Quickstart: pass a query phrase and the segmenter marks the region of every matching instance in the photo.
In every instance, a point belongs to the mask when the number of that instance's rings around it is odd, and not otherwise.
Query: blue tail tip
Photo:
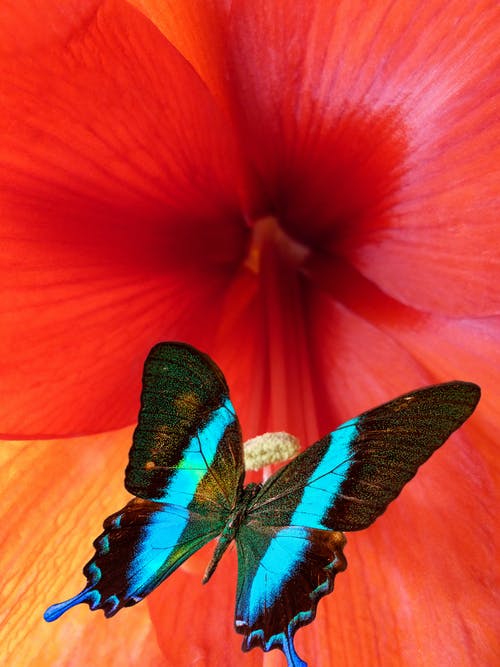
[[[52,622],[56,620],[66,611],[65,607],[65,603],[59,603],[52,605],[44,611],[43,617],[46,622]]]
[[[284,634],[282,645],[282,650],[286,656],[288,667],[307,667],[307,663],[300,658],[297,653],[294,644],[293,638],[293,634],[288,634],[288,632]]]
[[[98,591],[86,588],[77,595],[66,601],[54,604],[47,608],[43,615],[44,620],[47,622],[52,622],[56,620],[72,607],[84,602],[88,602],[92,609],[96,608],[100,598]]]

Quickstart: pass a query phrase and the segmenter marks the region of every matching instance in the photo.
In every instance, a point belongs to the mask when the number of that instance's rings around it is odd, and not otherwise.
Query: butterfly
[[[209,356],[184,343],[168,342],[155,345],[145,361],[140,411],[125,475],[125,488],[136,497],[104,521],[104,531],[94,542],[95,554],[83,569],[88,584],[77,596],[48,608],[43,618],[52,622],[76,604],[87,603],[91,610],[102,609],[108,618],[124,607],[136,604],[174,572],[189,556],[216,536],[219,540],[202,582],[208,581],[228,545],[235,539],[238,559],[235,630],[244,636],[243,651],[259,646],[265,651],[279,647],[285,654],[289,667],[307,667],[294,648],[294,632],[314,619],[319,599],[332,591],[336,574],[346,568],[344,531],[362,530],[372,524],[436,449],[472,414],[481,394],[476,384],[455,381],[416,390],[351,419],[304,451],[261,484],[243,484],[245,474],[241,430],[223,373]]]

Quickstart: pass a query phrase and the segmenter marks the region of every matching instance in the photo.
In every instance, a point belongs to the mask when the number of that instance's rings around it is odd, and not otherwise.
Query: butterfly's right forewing
[[[264,524],[275,526],[299,525],[313,528],[352,531],[366,528],[380,515],[430,456],[472,413],[479,399],[480,391],[477,385],[464,382],[451,382],[421,389],[402,396],[352,419],[313,445],[270,478],[255,499],[252,508],[255,517]]]

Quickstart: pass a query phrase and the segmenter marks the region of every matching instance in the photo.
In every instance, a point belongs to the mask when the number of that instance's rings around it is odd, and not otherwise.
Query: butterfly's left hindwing
[[[181,507],[138,499],[134,499],[121,510],[107,518],[104,523],[104,532],[94,541],[95,555],[84,568],[84,573],[87,578],[87,585],[81,593],[65,602],[52,605],[45,613],[45,620],[53,621],[74,605],[85,602],[93,609],[103,609],[107,617],[112,616],[124,606],[130,606],[140,601],[182,564],[189,556],[218,534],[223,528],[225,517],[212,517],[206,514],[199,515]]]

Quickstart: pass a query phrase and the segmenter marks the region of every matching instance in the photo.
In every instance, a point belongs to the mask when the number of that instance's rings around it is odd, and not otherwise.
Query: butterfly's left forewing
[[[226,382],[220,370],[206,355],[183,343],[161,343],[151,350],[144,367],[142,401],[125,481],[126,488],[138,497],[104,521],[104,531],[94,543],[96,553],[83,569],[88,583],[81,593],[67,602],[54,605],[46,611],[45,619],[52,621],[73,605],[84,601],[93,609],[102,608],[108,616],[142,599],[166,578],[190,555],[222,531],[241,489],[244,472],[240,426],[229,398]]]
[[[199,501],[231,510],[242,486],[244,468],[240,426],[230,399],[228,387],[221,371],[207,355],[184,343],[160,343],[152,349],[145,362],[139,419],[134,435],[125,477],[125,485],[128,491],[141,498],[186,506],[193,502],[193,493]]]
[[[258,644],[265,650],[278,646],[288,655],[289,666],[303,665],[293,649],[293,635],[297,628],[310,622],[314,617],[318,600],[332,590],[335,574],[344,567],[342,531],[360,530],[371,524],[415,474],[418,468],[472,413],[479,398],[479,388],[471,383],[453,382],[422,389],[400,397],[345,423],[335,431],[316,443],[268,479],[254,499],[247,515],[247,522],[237,537],[239,564],[236,630],[246,636],[242,647],[246,650]]]

